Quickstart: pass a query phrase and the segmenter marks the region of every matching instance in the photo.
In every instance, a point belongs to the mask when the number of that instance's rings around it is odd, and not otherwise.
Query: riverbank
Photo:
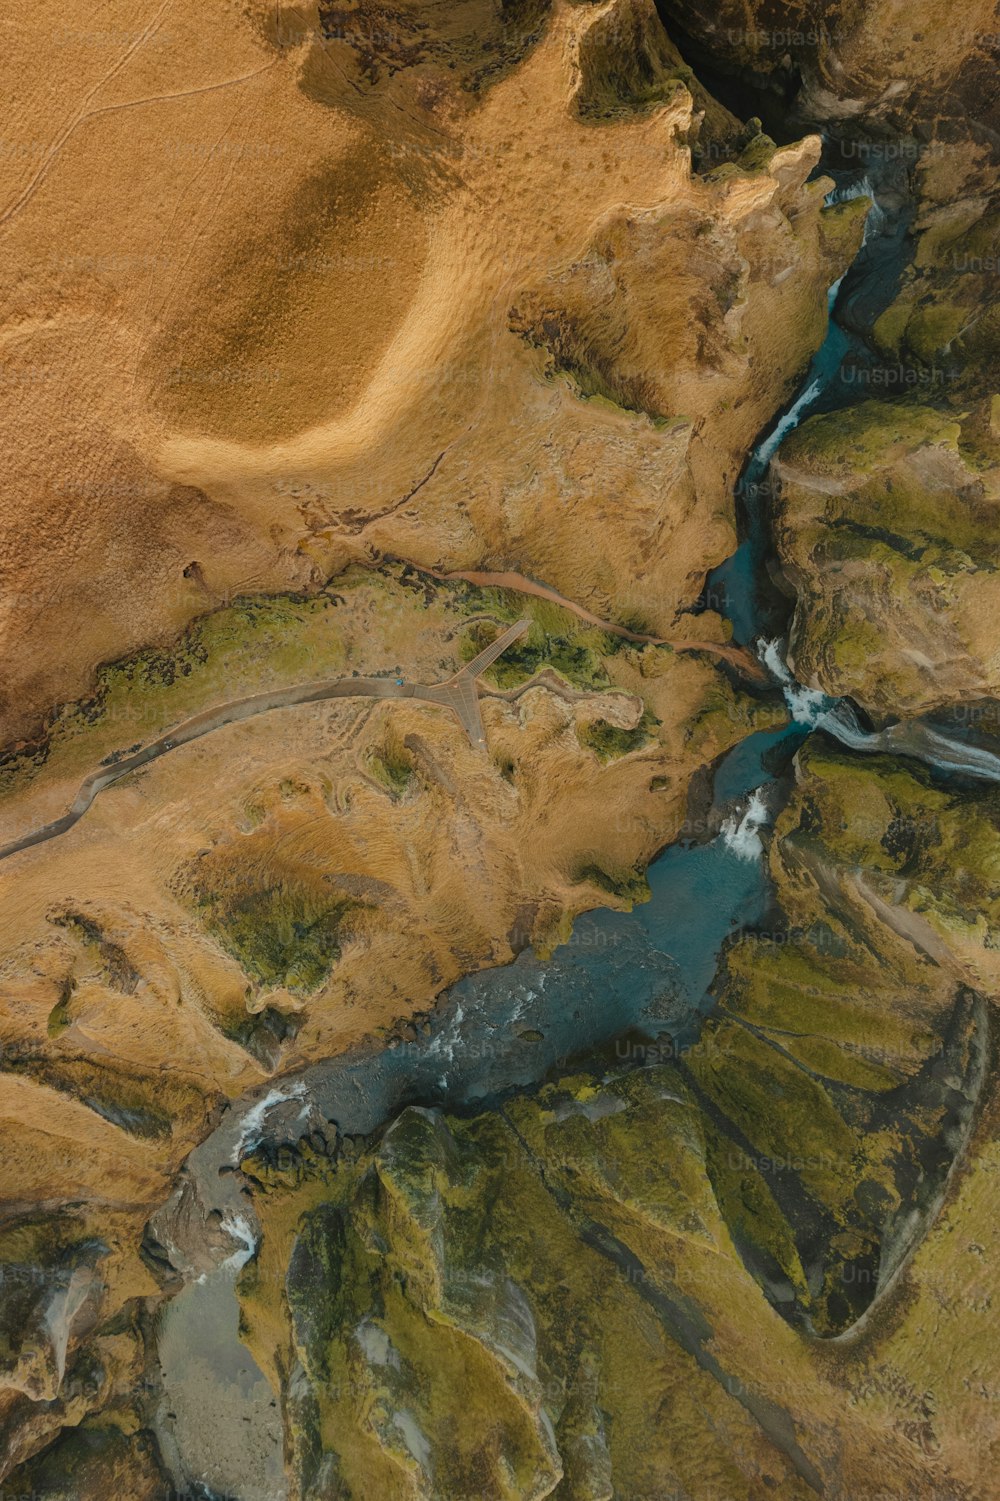
[[[935,767],[928,789],[955,773],[977,785],[997,780],[995,756],[948,740],[920,723],[869,735],[854,727],[851,706],[796,683],[766,634],[788,609],[739,563],[724,576],[746,643],[756,640],[792,715],[792,726],[739,745],[716,770],[714,806],[695,840],[667,851],[649,870],[650,901],[627,916],[578,918],[570,942],[542,963],[527,950],[513,966],[460,984],[422,1034],[390,1050],[321,1065],[235,1113],[223,1132],[191,1159],[186,1194],[218,1204],[220,1173],[247,1154],[254,1218],[243,1201],[229,1236],[251,1236],[259,1251],[239,1283],[251,1346],[268,1371],[274,1358],[263,1332],[290,1318],[308,1381],[314,1360],[300,1277],[309,1231],[289,1238],[285,1194],[295,1206],[336,1203],[351,1225],[353,1163],[404,1199],[418,1226],[424,1213],[415,1183],[470,1147],[435,1146],[440,1136],[481,1141],[516,1120],[496,1193],[510,1194],[510,1153],[523,1151],[591,1253],[610,1256],[679,1347],[697,1360],[708,1330],[735,1364],[707,1366],[710,1381],[739,1405],[807,1488],[822,1492],[829,1473],[821,1439],[800,1447],[801,1392],[817,1410],[838,1400],[820,1351],[829,1336],[849,1345],[876,1321],[879,1299],[890,1297],[934,1225],[976,1125],[989,1046],[985,1006],[955,1007],[956,948],[927,932],[914,949],[915,924],[888,920],[896,906],[862,886],[877,963],[867,982],[878,993],[890,974],[926,998],[928,1035],[918,1044],[892,1010],[879,1035],[868,1018],[840,1019],[840,1036],[808,1033],[797,1013],[774,1014],[790,976],[813,965],[813,985],[854,990],[860,982],[850,892],[838,873],[837,842],[812,864],[795,867],[789,819],[803,817],[789,762],[801,780],[806,740],[839,735],[858,752],[900,751]],[[614,1116],[619,1163],[634,1149],[627,1078],[696,1110],[700,1162],[733,1242],[715,1246],[711,1293],[692,1249],[680,1256],[671,1230],[670,1282],[695,1298],[701,1322],[692,1334],[689,1302],[673,1303],[663,1291],[662,1250],[642,1252],[616,1204],[617,1232],[580,1222],[576,1186],[545,1122],[574,1118],[592,1143],[572,1148],[573,1174],[610,1145],[598,1123]],[[360,1376],[347,1325],[332,1337],[364,1391],[388,1405],[370,1457],[402,1454],[424,1475],[440,1441],[414,1373],[404,1387],[383,1373],[398,1339],[414,1361],[403,1316],[358,1272],[360,1304],[374,1296],[385,1355],[365,1343]],[[813,1334],[795,1348],[800,1395],[793,1401],[744,1363],[739,1302],[748,1298],[747,1270],[781,1317]],[[826,402],[852,340],[835,324],[798,397],[757,445],[744,481],[757,499],[781,439]],[[433,1325],[454,1321],[491,1349],[499,1323],[528,1317],[514,1310],[471,1313],[446,1295],[440,1307],[410,1295]],[[557,1361],[544,1308],[548,1290],[536,1267],[520,1287],[529,1300],[547,1362]],[[628,1460],[604,1435],[588,1447],[587,1473],[630,1473]],[[547,1401],[533,1352],[518,1395],[544,1427]],[[171,1241],[176,1206],[155,1221],[153,1235],[194,1268],[205,1248]],[[352,1395],[317,1396],[323,1422],[360,1423]],[[860,788],[877,788],[887,772],[884,758],[847,766]],[[876,1184],[894,1208],[858,1218],[852,1199]],[[751,555],[761,571],[768,556],[765,509],[757,507]],[[308,1486],[321,1483],[299,1435],[293,1442],[295,1471]],[[770,977],[755,1015],[746,1003],[747,966]],[[757,1307],[754,1330],[790,1359],[792,1349]],[[918,828],[924,816],[905,805],[895,824],[888,812],[880,833],[900,840],[899,818]],[[914,1119],[920,1112],[941,1118],[923,1147],[913,1148]],[[916,1149],[927,1155],[921,1171],[893,1176],[892,1161]],[[798,911],[795,884],[811,869],[820,894]],[[236,1399],[220,1375],[214,1421],[225,1421]],[[935,1045],[941,1049],[952,1094],[934,1092]],[[437,1273],[446,1289],[455,1273],[447,1235]],[[351,1150],[339,1168],[326,1163],[332,1133]],[[415,1133],[423,1144],[394,1165],[395,1143]],[[163,1372],[167,1402],[184,1370],[171,1364]],[[604,1309],[602,1355],[609,1362],[613,1315]],[[777,819],[784,830],[766,862],[769,825]],[[859,1111],[871,1136],[862,1162],[857,1131]],[[577,1401],[568,1372],[555,1407]],[[393,1414],[405,1400],[414,1409],[393,1434]],[[939,971],[932,982],[921,968],[928,953]],[[306,1144],[318,1135],[327,1145],[316,1159]],[[870,273],[892,294],[883,264]],[[755,587],[740,595],[739,570]]]

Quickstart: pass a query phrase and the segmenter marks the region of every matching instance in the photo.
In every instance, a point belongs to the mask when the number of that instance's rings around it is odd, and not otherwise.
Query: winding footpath
[[[743,646],[697,639],[681,641],[633,631],[619,624],[607,622],[583,606],[567,598],[551,587],[514,572],[464,571],[459,570],[444,572],[419,565],[408,559],[398,558],[408,566],[443,582],[465,581],[480,587],[496,587],[551,602],[607,633],[635,643],[672,647],[675,652],[705,653],[727,662],[746,675],[760,682],[770,682],[770,677],[754,654]]]
[[[170,751],[226,725],[277,709],[342,697],[411,698],[443,707],[454,713],[474,748],[486,753],[487,746],[475,680],[531,626],[531,619],[525,616],[458,672],[441,684],[422,685],[389,678],[357,677],[307,682],[238,699],[192,716],[134,753],[102,764],[85,778],[70,808],[59,818],[0,847],[0,861],[66,833],[88,811],[98,794],[111,784]],[[401,558],[396,560],[439,581],[466,581],[480,587],[496,587],[554,603],[605,632],[639,644],[666,645],[679,652],[709,653],[757,681],[770,682],[769,674],[747,648],[699,640],[679,642],[634,631],[603,619],[549,587],[515,572],[438,571]]]
[[[231,723],[285,707],[344,697],[369,697],[381,699],[415,699],[444,707],[455,715],[475,749],[485,753],[488,749],[479,704],[477,678],[529,628],[531,619],[523,618],[503,633],[456,674],[441,684],[425,685],[390,679],[358,677],[314,681],[252,695],[201,712],[176,726],[134,753],[98,767],[85,778],[70,808],[60,818],[0,847],[0,860],[64,834],[88,811],[98,794],[113,783],[172,750]]]
[[[410,684],[397,679],[357,677],[304,683],[235,700],[192,716],[134,753],[102,764],[85,778],[70,808],[59,818],[0,847],[0,861],[66,833],[88,811],[98,794],[116,781],[178,747],[226,725],[276,709],[341,697],[412,698],[450,709],[464,729],[474,749],[488,751],[475,680],[532,625],[527,616],[507,630],[463,668],[442,684]],[[770,676],[750,651],[743,647],[698,640],[680,642],[633,631],[621,625],[608,622],[545,585],[514,572],[439,571],[400,557],[396,561],[441,581],[465,581],[481,587],[496,587],[552,602],[603,631],[635,643],[670,646],[678,652],[707,653],[725,661],[750,678],[767,683]]]

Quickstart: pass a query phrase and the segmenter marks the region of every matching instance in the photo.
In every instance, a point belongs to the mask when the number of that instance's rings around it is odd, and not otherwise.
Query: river
[[[486,1107],[505,1093],[534,1087],[551,1072],[608,1053],[637,1065],[690,1046],[713,1000],[712,985],[722,947],[736,932],[762,924],[772,903],[763,835],[787,795],[783,779],[794,753],[810,734],[825,730],[856,752],[893,751],[958,774],[1000,780],[1000,761],[990,753],[919,724],[867,732],[851,706],[797,684],[785,664],[782,641],[790,603],[772,581],[767,505],[768,467],[783,438],[809,414],[856,400],[856,387],[842,377],[845,359],[865,360],[869,352],[848,315],[860,306],[868,320],[889,301],[907,253],[909,210],[906,200],[893,214],[871,210],[864,243],[851,270],[831,288],[829,329],[794,398],[757,441],[740,478],[737,500],[743,539],[735,555],[709,578],[706,593],[725,602],[736,642],[755,649],[790,710],[788,727],[748,735],[715,768],[711,808],[648,869],[650,900],[629,913],[593,911],[575,921],[570,940],[545,961],[528,948],[512,964],[470,976],[453,987],[415,1040],[357,1051],[318,1063],[230,1107],[217,1130],[190,1155],[174,1197],[151,1222],[150,1241],[189,1282],[159,1315],[160,1396],[155,1423],[166,1463],[181,1494],[234,1501],[285,1501],[281,1436],[276,1396],[239,1339],[235,1276],[255,1249],[259,1228],[232,1169],[247,1151],[264,1141],[277,1145],[334,1122],[343,1134],[369,1135],[410,1102],[461,1110]],[[831,200],[871,191],[868,176],[838,173]]]

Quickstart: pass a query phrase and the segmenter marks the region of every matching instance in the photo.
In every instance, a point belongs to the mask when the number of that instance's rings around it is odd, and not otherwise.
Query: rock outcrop
[[[689,41],[686,49],[750,98],[755,93],[775,111],[826,124],[832,128],[858,123],[878,133],[898,132],[916,118],[940,130],[977,128],[996,104],[997,20],[992,0],[974,0],[944,23],[940,12],[925,0],[903,5],[897,0],[825,0],[809,4],[776,4],[771,0],[720,0],[660,0],[660,13]]]

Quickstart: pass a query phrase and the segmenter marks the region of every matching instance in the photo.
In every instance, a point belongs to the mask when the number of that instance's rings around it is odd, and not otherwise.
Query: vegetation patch
[[[72,981],[67,981],[64,986],[59,1000],[50,1012],[47,1021],[47,1033],[50,1038],[57,1037],[70,1026],[69,1006],[73,991]]]
[[[347,898],[318,901],[312,894],[283,882],[261,888],[236,879],[230,888],[202,889],[200,895],[207,927],[261,984],[311,992],[326,978],[341,952],[339,939],[341,924],[353,904]]]
[[[570,685],[585,690],[601,690],[611,685],[603,662],[599,642],[603,644],[605,633],[594,628],[584,633],[572,633],[561,623],[553,629],[538,618],[539,610],[526,634],[513,643],[483,676],[502,690],[519,687],[547,668],[559,673]],[[489,622],[474,622],[461,647],[463,660],[470,661],[496,639],[501,631]],[[565,612],[551,605],[546,608],[550,616],[565,616]]]
[[[262,988],[282,987],[299,994],[311,993],[323,983],[339,958],[346,920],[362,903],[342,892],[317,859],[282,860],[273,853],[281,841],[271,818],[250,834],[224,843],[199,858],[190,877],[190,893],[208,930]],[[238,1025],[255,1026],[258,1022],[239,1019]]]
[[[618,759],[642,747],[655,738],[655,730],[660,721],[646,708],[638,725],[630,729],[624,729],[602,719],[597,719],[578,729],[578,737],[581,744],[594,751],[600,760],[605,763]]]
[[[693,71],[681,61],[662,26],[658,24],[651,8],[647,11],[637,7],[628,12],[619,7],[609,11],[588,28],[579,46],[580,84],[575,96],[576,110],[583,119],[598,122],[651,111],[673,99],[681,88],[694,84]]]
[[[416,773],[412,755],[396,729],[390,725],[380,747],[370,750],[366,757],[367,768],[372,777],[396,799],[402,798],[414,782]]]
[[[631,868],[606,869],[595,864],[588,864],[579,868],[574,877],[574,884],[592,884],[630,907],[650,900],[651,894],[645,873]]]
[[[25,1075],[46,1086],[68,1094],[126,1133],[142,1139],[164,1139],[172,1133],[172,1111],[190,1123],[200,1121],[204,1112],[204,1098],[194,1085],[172,1079],[165,1085],[161,1076],[131,1078],[117,1074],[104,1065],[99,1067],[84,1059],[47,1058],[39,1054],[8,1052],[5,1065],[13,1072]],[[50,1018],[49,1036],[59,1035],[52,1030]]]

